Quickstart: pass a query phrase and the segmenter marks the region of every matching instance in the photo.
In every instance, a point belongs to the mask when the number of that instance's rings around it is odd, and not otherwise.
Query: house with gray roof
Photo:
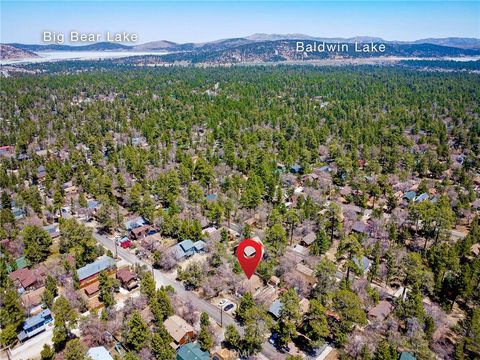
[[[204,251],[206,245],[205,241],[201,240],[194,242],[190,239],[186,239],[172,247],[172,252],[176,259],[179,261],[192,256],[196,253],[200,253]]]
[[[194,243],[194,248],[197,253],[204,252],[206,244],[203,240],[199,240]]]
[[[145,219],[141,216],[139,216],[128,221],[124,222],[124,226],[128,232],[138,227],[145,225],[146,223]]]
[[[368,271],[371,265],[371,261],[367,258],[368,257],[362,256],[362,258],[355,257],[353,260],[354,263],[364,272]]]
[[[22,325],[22,330],[17,336],[20,341],[24,341],[45,330],[48,324],[52,322],[53,318],[50,309],[46,309],[38,314],[30,317],[26,319]]]
[[[93,360],[113,360],[113,358],[106,348],[104,346],[100,346],[98,347],[93,347],[89,349],[87,353],[88,357],[92,359]]]
[[[195,251],[195,246],[192,240],[188,239],[186,240],[184,240],[178,244],[182,249],[185,253],[187,257],[192,256],[194,255]]]
[[[178,243],[171,248],[172,249],[172,253],[176,259],[178,261],[179,261],[187,257],[186,253]]]
[[[415,197],[414,202],[421,202],[429,199],[429,195],[427,193],[423,193],[421,194],[417,197]]]
[[[102,271],[112,268],[115,264],[115,260],[112,258],[107,256],[103,256],[92,263],[86,265],[82,267],[77,270],[78,278],[81,285],[87,282],[98,274]]]
[[[353,231],[362,234],[368,234],[368,224],[362,221],[357,221],[353,224],[352,229]]]
[[[268,312],[278,319],[280,317],[280,313],[282,306],[280,299],[276,299],[272,304],[269,309]]]

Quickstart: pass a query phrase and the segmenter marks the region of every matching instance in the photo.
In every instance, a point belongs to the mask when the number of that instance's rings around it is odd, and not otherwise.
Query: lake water
[[[53,51],[51,52],[36,52],[41,57],[35,58],[27,58],[12,60],[0,60],[0,65],[19,64],[36,63],[66,60],[90,60],[109,59],[133,56],[154,55],[163,55],[169,52],[152,51],[148,52],[136,52],[114,51]]]
[[[154,55],[161,55],[168,54],[168,52],[155,51],[139,52],[113,51],[54,51],[50,52],[36,52],[41,57],[37,58],[27,58],[15,60],[0,60],[0,65],[9,65],[20,64],[37,63],[67,60],[90,60],[109,59],[135,56]],[[468,56],[466,57],[449,57],[437,58],[415,57],[390,57],[374,58],[377,59],[392,60],[396,61],[405,60],[440,60],[463,61],[475,61],[480,59],[480,56]]]

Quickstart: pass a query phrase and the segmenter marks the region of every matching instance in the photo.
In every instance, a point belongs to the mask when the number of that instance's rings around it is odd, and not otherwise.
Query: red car
[[[133,245],[131,241],[130,240],[126,240],[126,241],[120,243],[120,246],[123,248],[128,248],[132,246]]]

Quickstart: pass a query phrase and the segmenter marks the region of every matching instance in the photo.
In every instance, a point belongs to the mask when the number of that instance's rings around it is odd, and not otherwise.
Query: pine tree
[[[296,334],[296,327],[301,318],[300,308],[299,304],[300,300],[298,295],[294,289],[290,289],[285,292],[281,294],[280,299],[282,306],[280,310],[280,316],[277,325],[277,329],[279,336],[279,342],[282,344],[287,344]]]
[[[240,346],[240,344],[241,338],[239,333],[235,326],[236,325],[231,324],[226,327],[225,334],[225,341],[227,346],[233,349],[237,350]]]
[[[384,341],[381,341],[376,350],[374,356],[374,360],[397,360],[398,358],[398,354],[393,345],[392,345],[386,340],[382,340]]]
[[[137,352],[141,350],[146,344],[149,338],[149,331],[148,326],[142,317],[138,310],[134,310],[130,316],[127,322],[126,331],[124,335],[125,342],[127,347]]]
[[[208,313],[204,312],[202,312],[200,318],[200,324],[201,326],[208,327],[210,325],[210,321]]]
[[[2,328],[8,325],[13,325],[16,329],[24,319],[24,312],[20,302],[19,296],[16,290],[12,287],[7,289],[1,296],[2,305],[0,308],[0,327]]]
[[[115,280],[109,277],[106,271],[101,271],[98,278],[99,282],[99,299],[104,305],[108,309],[112,307],[115,303],[114,295],[113,295],[115,284]]]
[[[214,346],[213,337],[210,331],[207,326],[202,326],[200,330],[200,332],[197,339],[199,344],[200,344],[201,349],[205,351],[210,351],[210,349]]]
[[[82,343],[80,339],[76,338],[67,342],[63,355],[64,359],[67,360],[79,360],[84,359],[87,351],[86,346]]]
[[[151,342],[151,349],[152,353],[157,360],[176,360],[176,353],[174,349],[170,345],[171,339],[169,335],[163,325],[162,323],[161,325],[157,326],[157,332],[152,335]]]
[[[13,344],[17,341],[17,328],[18,326],[14,324],[8,324],[1,330],[0,335],[0,343],[2,347],[4,347]]]
[[[41,360],[53,360],[55,356],[55,354],[53,350],[48,344],[44,344],[43,348],[40,354],[41,358]]]
[[[361,360],[372,360],[372,356],[369,351],[368,346],[364,345],[362,348],[360,358],[361,356]]]
[[[312,343],[318,346],[322,343],[324,338],[328,336],[329,332],[327,320],[325,314],[326,310],[321,303],[321,302],[315,299],[311,299],[309,309],[305,317],[304,324],[305,331],[305,335],[312,341]]]
[[[53,305],[53,303],[55,296],[49,289],[45,289],[43,293],[41,298],[46,307],[49,308]]]
[[[247,291],[243,296],[240,301],[240,303],[236,311],[236,315],[240,322],[244,323],[246,319],[246,315],[248,310],[256,306],[255,302],[251,293]]]
[[[5,289],[9,287],[13,286],[13,282],[10,277],[8,271],[7,267],[7,263],[5,259],[6,258],[2,256],[1,258],[0,256],[0,292]]]
[[[310,253],[313,255],[318,256],[324,254],[330,247],[330,240],[325,231],[325,230],[322,229],[317,232],[316,237],[314,242],[310,247]]]
[[[153,299],[155,295],[155,281],[152,274],[148,271],[142,279],[140,285],[140,290],[142,294],[146,295],[149,300]]]
[[[50,247],[52,243],[52,240],[48,232],[37,226],[29,225],[24,228],[22,234],[25,245],[25,255],[30,262],[34,264],[40,263],[46,259],[50,253]]]
[[[45,277],[45,288],[50,291],[53,295],[54,297],[57,296],[58,292],[56,280],[50,275],[47,275],[46,279]]]

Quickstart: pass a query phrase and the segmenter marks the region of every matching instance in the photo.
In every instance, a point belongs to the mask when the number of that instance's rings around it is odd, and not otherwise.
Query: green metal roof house
[[[17,270],[25,268],[28,266],[28,263],[25,257],[23,256],[18,258],[15,261],[15,268],[11,268],[13,267],[11,265],[7,265],[7,270],[9,273],[15,270]]]
[[[399,360],[417,360],[415,356],[412,353],[408,352],[402,352],[400,356]]]
[[[210,356],[208,352],[202,351],[198,343],[188,343],[178,348],[177,353],[177,360],[209,360]]]

